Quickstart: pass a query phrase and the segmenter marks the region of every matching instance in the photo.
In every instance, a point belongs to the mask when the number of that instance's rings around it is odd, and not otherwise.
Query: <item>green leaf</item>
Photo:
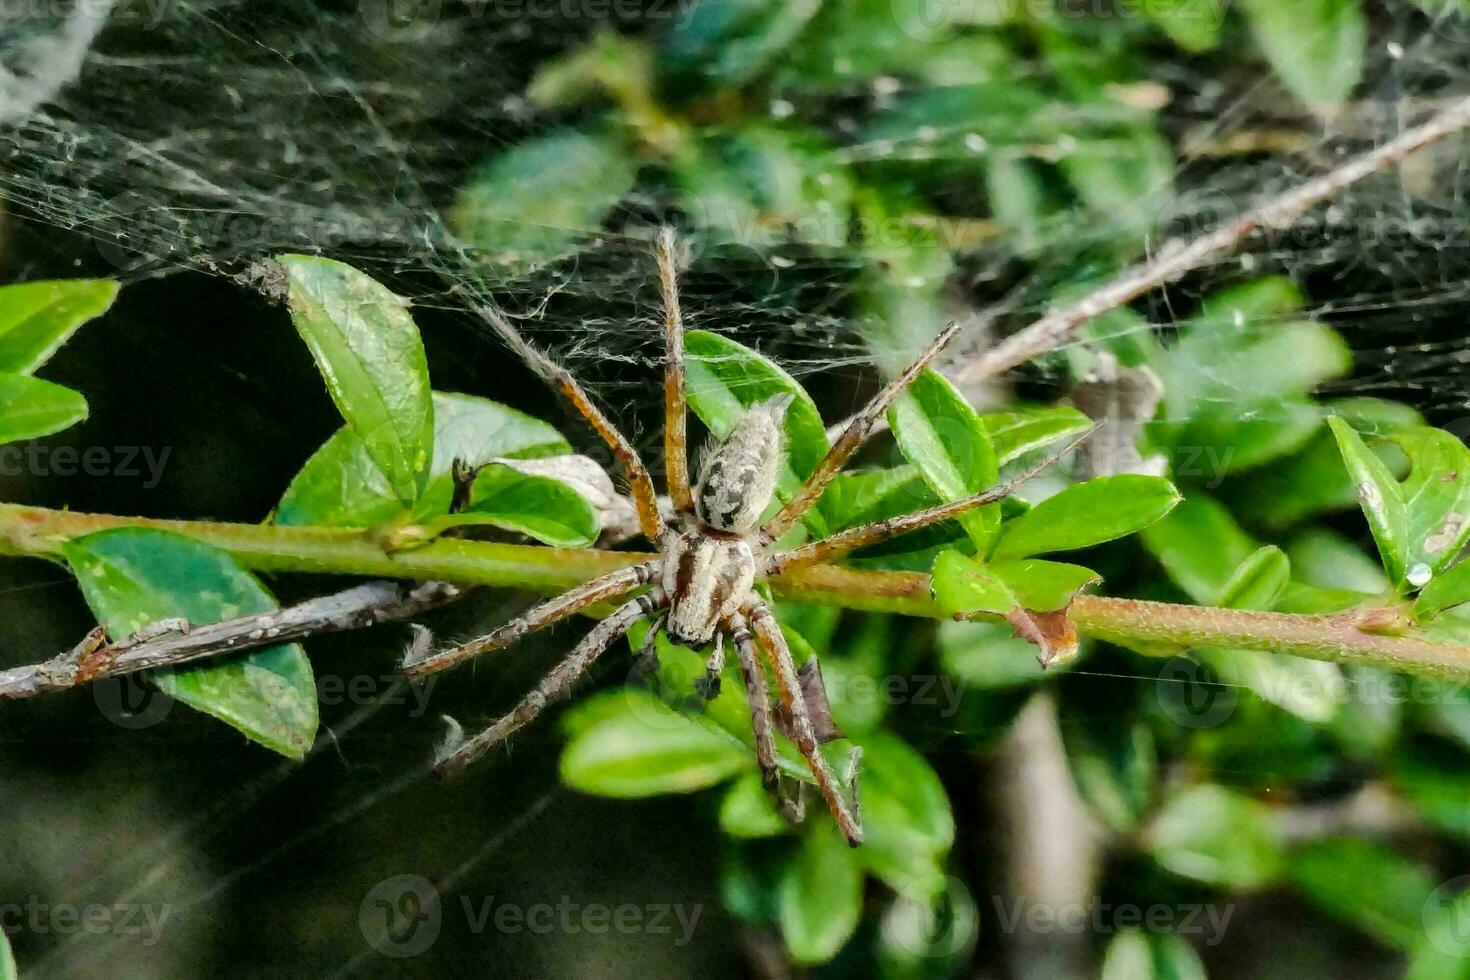
[[[364,273],[340,262],[307,255],[284,255],[277,258],[287,274],[292,321],[310,349],[344,420],[363,445],[401,502],[410,503],[424,491],[430,473],[435,428],[427,362],[419,332],[403,300]]]
[[[939,889],[937,894],[929,894],[928,881],[916,881],[899,893],[879,920],[875,970],[871,975],[890,980],[922,980],[959,975],[964,964],[969,963],[976,947],[980,928],[980,912],[966,884],[957,876],[938,873],[931,880]]]
[[[1370,558],[1354,543],[1338,533],[1322,528],[1307,528],[1290,539],[1286,550],[1291,564],[1293,579],[1321,589],[1342,589],[1365,593],[1382,593],[1391,586],[1378,563]]]
[[[1072,774],[1079,791],[1105,825],[1116,834],[1127,834],[1135,829],[1151,804],[1158,780],[1158,761],[1152,732],[1146,724],[1120,725],[1110,716],[1103,724],[1082,724],[1078,718],[1061,727]]]
[[[1344,420],[1333,417],[1329,421],[1388,574],[1396,585],[1404,587],[1409,570],[1422,563],[1429,573],[1453,559],[1470,528],[1463,498],[1470,476],[1462,462],[1465,449],[1447,433],[1411,437],[1405,448],[1410,454],[1411,473],[1402,485],[1382,459],[1368,448],[1359,434]],[[1424,433],[1438,430],[1411,430]],[[1440,479],[1449,474],[1450,481]]]
[[[1295,0],[1287,4],[1274,0],[1243,0],[1242,6],[1256,40],[1278,76],[1290,91],[1314,109],[1324,110],[1340,105],[1347,100],[1361,77],[1367,40],[1367,22],[1359,0]]]
[[[77,392],[43,380],[18,374],[0,374],[0,444],[41,437],[63,430],[86,418],[89,410],[85,398]]]
[[[1054,408],[1029,409],[981,415],[980,419],[991,441],[999,466],[1004,466],[1027,454],[1041,449],[1061,440],[1080,434],[1092,425],[1092,420],[1075,408],[1063,406]]]
[[[939,502],[914,466],[903,465],[894,468],[841,472],[834,478],[823,498],[825,512],[829,515],[834,530],[845,529],[924,509]]]
[[[1457,436],[1439,429],[1421,427],[1395,433],[1391,438],[1409,457],[1410,471],[1401,484],[1408,547],[1403,559],[1405,567],[1412,572],[1422,565],[1434,575],[1450,565],[1459,555],[1470,536],[1470,451]],[[1410,581],[1410,585],[1417,587],[1423,583]]]
[[[730,339],[703,331],[691,331],[686,337],[686,388],[690,407],[717,439],[724,439],[750,407],[783,393],[794,396],[785,418],[786,454],[776,494],[781,501],[789,500],[804,479],[814,471],[827,452],[828,445],[821,416],[811,398],[783,369],[758,353]],[[816,507],[808,513],[808,523],[819,531],[826,529]]]
[[[803,834],[800,848],[785,869],[778,888],[778,920],[785,945],[793,960],[799,964],[814,964],[828,961],[845,945],[856,929],[861,917],[862,903],[862,875],[857,852],[846,844],[830,821],[810,820]]]
[[[1270,610],[1290,581],[1290,563],[1285,553],[1273,544],[1259,549],[1241,563],[1225,586],[1215,604],[1233,609]]]
[[[1031,555],[1084,548],[1129,535],[1145,528],[1167,515],[1181,500],[1180,494],[1170,481],[1162,478],[1127,474],[1093,479],[1070,487],[1038,504],[1025,514],[1006,522],[994,552],[996,558],[1024,557]]]
[[[473,484],[468,508],[434,523],[436,527],[458,525],[485,524],[523,533],[547,545],[569,548],[584,547],[594,543],[601,530],[600,518],[594,507],[573,486],[549,477],[524,474],[505,464],[490,464],[480,471]]]
[[[1156,25],[1177,44],[1188,51],[1197,53],[1213,49],[1218,45],[1223,24],[1225,9],[1223,5],[1203,4],[1195,0],[1156,0],[1141,7],[1145,17]]]
[[[1179,791],[1169,799],[1146,832],[1148,850],[1161,865],[1182,876],[1227,888],[1252,889],[1268,885],[1278,877],[1283,863],[1282,845],[1271,812],[1259,802],[1216,785],[1200,785]]]
[[[951,621],[940,623],[938,642],[942,665],[946,673],[962,681],[966,687],[986,690],[1022,688],[1034,685],[1051,674],[1038,669],[1035,647],[1028,641],[1015,635],[1009,624],[981,621]]]
[[[1427,898],[1434,889],[1434,881],[1423,868],[1382,845],[1359,839],[1336,838],[1311,843],[1291,858],[1287,871],[1289,878],[1310,899],[1325,910],[1394,948],[1413,946],[1423,935],[1422,919]]]
[[[1470,938],[1465,935],[1464,924],[1470,916],[1470,892],[1456,887],[1457,881],[1453,879],[1433,891],[1425,904],[1422,920],[1423,934],[1408,950],[1409,962],[1404,980],[1463,980],[1470,975]]]
[[[1463,839],[1470,838],[1470,771],[1460,754],[1434,750],[1432,745],[1427,751],[1401,747],[1393,757],[1389,773],[1391,783],[1430,825]]]
[[[951,806],[941,781],[929,762],[908,744],[886,731],[876,731],[863,738],[864,755],[861,776],[861,800],[866,838],[859,855],[861,863],[894,889],[903,890],[917,877],[938,871],[954,840],[955,824]]]
[[[1172,146],[1158,134],[1150,124],[1129,127],[1105,137],[1080,140],[1059,162],[1059,167],[1089,210],[1106,217],[1110,232],[1131,234],[1148,231],[1172,195],[1175,161]]]
[[[935,601],[947,616],[967,616],[974,613],[1005,614],[1018,607],[1038,612],[1048,612],[1064,608],[1081,589],[1100,580],[1098,573],[1080,566],[1037,560],[1003,561],[986,564],[955,551],[941,552],[934,563],[931,582]]]
[[[158,530],[125,528],[99,532],[69,541],[62,547],[90,607],[114,640],[129,636],[146,625],[179,617],[196,626],[277,609],[273,597],[228,554],[183,536]],[[162,691],[235,727],[251,739],[290,758],[301,759],[313,743],[318,725],[317,699],[311,666],[299,643],[264,648],[207,665],[187,666],[154,674],[152,679]]]
[[[753,758],[741,744],[701,719],[683,717],[643,690],[627,687],[598,702],[609,707],[607,714],[591,724],[579,727],[568,721],[573,733],[559,761],[562,781],[578,791],[618,798],[639,798],[670,793],[687,793],[711,787],[754,765]]]
[[[1154,933],[1135,928],[1121,930],[1107,946],[1100,971],[1100,980],[1206,980],[1206,972],[1197,954],[1187,941],[1170,933]]]
[[[1142,538],[1144,544],[1163,566],[1170,579],[1196,603],[1209,605],[1216,602],[1239,567],[1255,551],[1255,544],[1237,525],[1229,510],[1212,498],[1200,492],[1192,492],[1164,518],[1143,531]]]
[[[1430,619],[1447,609],[1470,600],[1470,561],[1462,561],[1433,578],[1421,591],[1415,602],[1413,611],[1416,619],[1423,620]]]
[[[452,466],[456,458],[474,467],[498,458],[528,459],[570,453],[570,445],[551,425],[492,401],[468,395],[434,392],[433,397],[435,430],[432,467],[427,488],[413,510],[420,519],[447,514],[453,495]],[[338,431],[310,458],[291,483],[276,510],[274,522],[287,525],[374,527],[390,522],[406,510],[359,440],[348,427]]]
[[[116,299],[120,285],[114,280],[75,279],[31,282],[0,287],[0,373],[30,374],[47,361],[82,325],[106,312]]]
[[[720,828],[730,836],[743,839],[767,838],[790,832],[793,826],[780,815],[770,794],[763,785],[759,772],[751,772],[734,781],[724,795],[719,812]]]
[[[636,158],[622,142],[605,133],[561,128],[518,143],[488,161],[464,186],[450,216],[451,229],[468,245],[483,252],[486,258],[518,269],[533,266],[573,251],[575,244],[591,236],[618,202],[632,189],[636,176]]]
[[[694,4],[684,9],[684,16],[665,33],[659,52],[660,69],[677,76],[696,76],[732,89],[757,77],[791,44],[821,7],[819,0],[729,0],[715,4]]]
[[[676,155],[672,165],[675,178],[683,193],[682,204],[700,230],[747,247],[763,236],[775,243],[786,237],[814,245],[837,247],[847,244],[851,214],[852,184],[848,169],[838,163],[833,151],[815,132],[788,127],[747,125],[733,131],[706,133],[697,147]]]
[[[915,466],[933,491],[944,501],[955,501],[980,493],[996,484],[999,473],[997,458],[983,423],[972,407],[945,378],[927,369],[894,402],[887,413],[894,436],[905,457]],[[981,555],[986,554],[999,525],[1000,511],[996,504],[962,514],[959,519]]]
[[[8,937],[4,932],[0,930],[0,980],[19,980],[19,973],[13,955]]]

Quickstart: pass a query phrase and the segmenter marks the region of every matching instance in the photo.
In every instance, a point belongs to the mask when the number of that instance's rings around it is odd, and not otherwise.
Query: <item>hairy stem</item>
[[[371,531],[149,519],[89,514],[0,503],[0,554],[60,559],[66,540],[110,528],[143,527],[172,531],[224,550],[257,571],[351,574],[419,581],[446,581],[464,585],[494,585],[546,592],[560,591],[607,572],[651,558],[645,553],[568,549],[443,539],[411,551],[387,554]],[[1347,664],[1366,664],[1444,678],[1470,678],[1470,647],[1405,635],[1395,636],[1363,629],[1357,613],[1315,616],[1231,610],[1095,596],[1078,596],[1068,615],[1081,634],[1128,645],[1233,648],[1290,654]],[[930,595],[929,576],[920,573],[873,571],[817,564],[770,580],[778,597],[807,603],[942,619]]]

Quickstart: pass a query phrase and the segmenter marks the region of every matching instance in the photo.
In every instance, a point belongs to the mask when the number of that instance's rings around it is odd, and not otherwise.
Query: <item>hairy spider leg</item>
[[[658,543],[663,539],[666,529],[658,508],[657,493],[646,466],[630,442],[596,405],[570,372],[556,363],[524,339],[499,310],[483,302],[474,302],[475,310],[546,382],[556,388],[588,423],[614,454],[628,479],[642,532],[651,542]]]
[[[783,792],[777,760],[774,728],[768,684],[757,646],[744,616],[738,613],[730,619],[731,638],[743,678],[751,717],[758,765],[764,789],[773,797],[782,816],[793,824],[800,823],[805,814],[798,784],[796,796],[789,796]]]
[[[673,229],[666,226],[661,229],[656,240],[655,254],[660,276],[665,318],[665,370],[664,385],[665,403],[664,446],[666,477],[670,497],[675,511],[680,514],[690,514],[693,510],[687,451],[687,414],[685,384],[683,326],[677,282],[675,259],[675,241]]]
[[[661,608],[665,600],[662,589],[657,588],[627,603],[596,624],[562,661],[508,714],[437,762],[436,767],[445,771],[456,771],[470,764],[540,715],[545,708],[567,694],[592,663],[641,618]]]
[[[1001,501],[1029,480],[1073,451],[1095,431],[1097,426],[1093,425],[1063,447],[1049,454],[1039,462],[1007,481],[970,497],[848,529],[786,552],[770,555],[762,568],[762,576],[776,575],[809,565],[832,560],[858,549],[950,519],[976,508]]]
[[[519,617],[483,636],[456,647],[416,661],[406,661],[402,666],[408,677],[417,677],[444,670],[480,654],[500,649],[533,632],[562,620],[596,603],[615,599],[653,580],[662,564],[655,560],[615,571],[591,580],[537,605]]]
[[[927,366],[960,331],[960,323],[952,322],[934,338],[917,359],[885,385],[861,411],[853,417],[825,456],[785,505],[760,530],[766,541],[775,541],[792,527],[818,500],[826,487],[853,454],[869,437],[875,425],[895,399]]]
[[[814,778],[842,834],[851,846],[856,847],[864,841],[860,813],[855,803],[851,806],[843,796],[835,778],[821,753],[790,650],[774,616],[762,600],[757,598],[742,609],[761,647],[766,653],[774,667],[781,695],[789,710],[795,743],[811,770]]]

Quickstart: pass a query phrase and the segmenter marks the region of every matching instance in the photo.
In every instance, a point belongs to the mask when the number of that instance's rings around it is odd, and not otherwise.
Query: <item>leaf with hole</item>
[[[115,301],[119,288],[117,281],[102,279],[36,281],[0,287],[0,372],[29,375],[47,361],[82,325],[106,312]]]
[[[427,362],[421,338],[404,300],[367,275],[343,263],[317,256],[283,255],[276,259],[287,273],[289,303],[294,325],[311,351],[342,416],[401,502],[411,503],[425,491],[433,461],[434,418]]]
[[[177,617],[197,626],[277,609],[272,595],[228,554],[178,534],[150,529],[115,529],[69,540],[62,548],[91,608],[113,639],[122,639],[153,623]],[[151,675],[158,688],[174,698],[230,724],[251,739],[289,758],[301,759],[313,743],[318,725],[318,706],[312,669],[300,644],[290,643],[260,649],[204,665],[185,666]]]

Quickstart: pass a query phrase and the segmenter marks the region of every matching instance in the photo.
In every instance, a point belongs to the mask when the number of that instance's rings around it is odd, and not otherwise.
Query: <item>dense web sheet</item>
[[[573,253],[538,265],[497,266],[457,244],[445,215],[476,166],[566,115],[536,108],[524,95],[535,59],[582,43],[597,30],[617,26],[615,15],[507,18],[494,6],[443,4],[416,19],[391,19],[385,6],[163,2],[126,5],[114,12],[74,83],[66,58],[108,12],[94,0],[48,20],[29,10],[7,15],[15,79],[27,82],[6,104],[15,121],[0,190],[17,216],[70,229],[96,245],[90,264],[130,279],[203,269],[253,283],[251,261],[283,250],[317,250],[367,266],[423,306],[464,309],[463,289],[537,318],[530,332],[577,368],[625,357],[645,363],[657,353],[648,239],[657,220],[673,216],[696,252],[720,249],[720,273],[696,265],[687,286],[692,324],[781,335],[782,354],[797,374],[867,359],[865,322],[847,303],[854,270],[844,252],[789,245],[773,233],[712,245],[697,213],[640,186],[599,226],[580,227]],[[1444,380],[1463,362],[1455,323],[1466,285],[1464,139],[1452,139],[1401,170],[1365,182],[1289,231],[1270,235],[1150,300],[1151,319],[1159,325],[1189,313],[1208,290],[1258,272],[1285,271],[1305,286],[1314,306],[1361,347],[1355,388],[1405,393],[1440,415],[1460,408]],[[1202,67],[1164,61],[1126,99],[1166,102],[1161,117],[1180,157],[1173,187],[1146,233],[1155,244],[1168,234],[1200,231],[1395,134],[1460,93],[1470,53],[1456,14],[1432,21],[1405,3],[1377,8],[1360,98],[1325,120],[1295,108],[1268,76],[1211,78]],[[966,235],[977,243],[949,278],[950,314],[972,315],[1010,297],[1006,326],[1019,326],[1051,300],[1101,241],[1116,238],[1123,220],[1079,211],[1053,217],[1041,258],[986,230],[984,215],[946,220],[936,231],[941,244]],[[912,91],[913,83],[886,78],[797,110],[828,117],[846,160],[948,159],[986,151],[963,135],[924,125],[880,139],[855,137],[852,118]],[[1066,156],[1066,139],[1029,150],[1041,158]],[[616,384],[616,372],[584,370],[593,387]],[[772,115],[790,114],[793,104],[778,97]],[[676,29],[667,17],[652,20],[654,32]],[[905,328],[923,334],[938,324],[920,323]]]

